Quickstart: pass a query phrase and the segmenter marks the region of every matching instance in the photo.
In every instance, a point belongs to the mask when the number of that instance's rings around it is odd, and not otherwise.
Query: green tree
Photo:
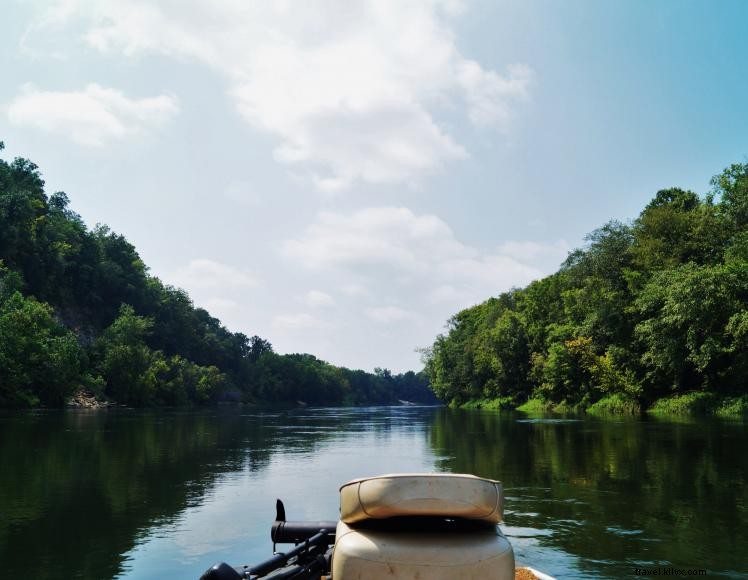
[[[732,388],[746,388],[741,365],[736,363],[735,354],[739,354],[743,317],[748,301],[748,262],[735,262],[716,266],[700,266],[690,264],[657,273],[636,300],[634,308],[642,318],[636,329],[637,336],[644,346],[643,361],[647,370],[647,380],[656,388],[677,391],[692,389],[728,390]]]
[[[741,230],[748,226],[748,163],[733,164],[727,168],[720,174],[714,177],[711,182],[713,186],[713,194],[719,197],[719,209],[729,220],[735,230]]]
[[[82,352],[73,334],[57,322],[50,307],[31,298],[24,298],[19,292],[15,292],[0,304],[0,406],[34,406],[38,404],[53,406],[60,406],[77,386],[81,378]]]
[[[719,261],[731,234],[710,198],[703,203],[695,193],[675,188],[659,191],[655,197],[642,212],[635,224],[635,240],[632,251],[636,265],[648,272],[677,266],[689,262],[714,264]]]
[[[95,349],[98,361],[98,368],[105,381],[107,395],[118,401],[135,406],[144,406],[154,401],[157,388],[158,375],[166,370],[164,358],[160,352],[154,352],[147,346],[145,341],[151,331],[153,324],[152,320],[135,315],[134,310],[131,306],[123,304],[118,317],[96,342]]]

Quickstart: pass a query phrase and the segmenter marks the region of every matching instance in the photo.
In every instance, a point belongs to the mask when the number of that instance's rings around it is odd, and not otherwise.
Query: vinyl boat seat
[[[401,516],[440,516],[482,520],[495,524],[501,521],[503,513],[503,491],[499,482],[464,474],[392,474],[354,480],[343,485],[340,489],[341,522],[352,524],[369,519],[380,519]]]
[[[489,580],[511,580],[514,576],[514,555],[510,544],[497,528],[503,514],[503,491],[499,482],[470,475],[452,474],[392,474],[354,480],[343,485],[340,490],[341,509],[332,561],[332,579],[339,580],[390,578],[401,580],[429,579],[442,580],[457,578]]]

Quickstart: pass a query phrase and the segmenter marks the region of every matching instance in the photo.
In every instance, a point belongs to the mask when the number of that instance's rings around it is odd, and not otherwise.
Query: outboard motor
[[[276,518],[271,528],[271,539],[273,543],[273,557],[256,565],[250,566],[233,567],[224,562],[214,565],[201,575],[200,580],[236,580],[266,578],[307,580],[318,579],[329,573],[332,553],[331,545],[335,542],[334,530],[336,525],[336,521],[296,522],[286,522],[285,506],[279,498],[276,502]],[[284,553],[276,552],[276,544],[295,544],[294,548]]]

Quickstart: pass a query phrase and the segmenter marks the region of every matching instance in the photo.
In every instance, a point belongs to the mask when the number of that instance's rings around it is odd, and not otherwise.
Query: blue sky
[[[280,352],[310,352],[338,364],[369,369],[381,365],[398,371],[420,367],[415,347],[429,346],[451,313],[555,270],[568,250],[609,219],[631,220],[660,187],[679,186],[706,193],[710,177],[729,163],[745,160],[748,144],[748,4],[739,1],[499,2],[353,0],[310,2],[76,0],[8,2],[0,20],[0,134],[8,156],[28,156],[42,167],[50,191],[64,189],[87,224],[106,223],[133,242],[155,275],[186,290],[231,329],[268,338]]]

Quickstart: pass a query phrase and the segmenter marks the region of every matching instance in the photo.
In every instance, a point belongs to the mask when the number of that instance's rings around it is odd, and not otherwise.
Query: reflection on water
[[[506,491],[506,532],[513,542],[518,559],[561,576],[590,577],[633,575],[635,567],[665,566],[707,569],[710,574],[738,575],[748,573],[748,488],[745,481],[748,474],[748,432],[744,423],[709,421],[688,424],[641,420],[610,420],[588,419],[566,422],[527,419],[520,414],[452,411],[444,409],[437,413],[430,433],[432,448],[443,457],[436,467],[449,471],[473,472],[503,480]]]
[[[309,409],[267,412],[230,409],[207,412],[73,411],[0,416],[0,578],[195,578],[213,561],[250,562],[270,556],[269,527],[274,515],[274,498],[284,498],[291,519],[336,519],[337,487],[351,478],[388,472],[432,470],[473,473],[502,480],[506,490],[506,532],[520,561],[562,577],[631,577],[635,566],[666,566],[707,569],[711,575],[748,573],[748,453],[748,431],[743,423],[709,421],[682,423],[643,420],[609,421],[596,419],[552,420],[518,414],[426,408],[399,407],[358,409]]]

